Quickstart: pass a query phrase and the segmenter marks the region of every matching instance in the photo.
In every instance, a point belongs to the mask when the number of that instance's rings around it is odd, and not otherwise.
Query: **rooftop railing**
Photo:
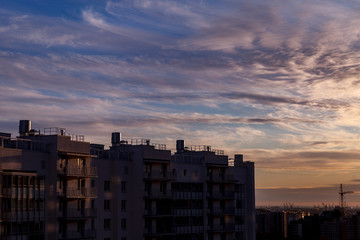
[[[217,155],[224,155],[224,150],[212,149],[211,146],[207,145],[193,145],[185,147],[185,150],[192,151],[202,151],[213,152]]]
[[[150,139],[137,138],[134,138],[130,139],[122,139],[119,144],[120,145],[139,145],[152,146],[156,149],[161,150],[166,150],[166,144],[152,143],[150,143]]]
[[[72,141],[81,141],[81,142],[85,141],[85,137],[84,135],[72,134],[67,134],[65,128],[52,127],[50,128],[44,128],[43,133],[43,135],[57,135],[70,136]]]

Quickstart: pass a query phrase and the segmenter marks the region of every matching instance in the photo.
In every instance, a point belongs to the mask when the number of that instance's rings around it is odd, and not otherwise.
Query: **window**
[[[124,175],[128,175],[128,166],[124,166]]]
[[[183,174],[183,176],[186,176],[187,175],[187,171],[188,170],[184,169]]]
[[[242,209],[242,201],[240,200],[236,200],[236,208],[238,209]]]
[[[121,181],[121,191],[122,193],[126,193],[126,181]]]
[[[121,228],[122,230],[126,230],[126,219],[121,219]]]
[[[126,210],[126,200],[121,200],[121,211],[125,212]]]
[[[46,162],[45,161],[41,161],[41,169],[45,169],[46,167]]]
[[[110,200],[104,200],[104,210],[110,210]]]
[[[151,171],[152,168],[150,163],[145,163],[144,168],[146,169],[144,169],[146,173],[152,172]]]
[[[145,227],[146,231],[150,233],[151,231],[151,219],[145,218]]]
[[[145,192],[150,192],[152,187],[151,181],[145,181]]]
[[[104,181],[104,191],[107,192],[111,191],[110,186],[110,181]]]
[[[161,181],[160,184],[160,192],[163,192],[165,195],[166,191],[166,182],[165,181]]]
[[[220,225],[224,226],[225,222],[225,220],[224,216],[221,216],[220,219]]]
[[[242,216],[235,216],[235,223],[239,225],[245,224],[244,223]]]
[[[111,223],[110,219],[104,219],[104,230],[110,230],[110,227]]]

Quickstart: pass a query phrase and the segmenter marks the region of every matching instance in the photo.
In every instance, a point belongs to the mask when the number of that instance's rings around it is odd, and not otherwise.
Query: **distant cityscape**
[[[256,229],[257,235],[256,239],[261,240],[283,239],[294,240],[341,240],[360,239],[360,209],[347,207],[343,208],[339,206],[327,206],[325,205],[320,207],[304,208],[290,206],[280,207],[265,207],[256,209]]]

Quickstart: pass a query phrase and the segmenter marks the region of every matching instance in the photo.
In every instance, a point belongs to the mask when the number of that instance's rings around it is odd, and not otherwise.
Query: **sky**
[[[19,119],[31,119],[33,128],[64,127],[70,133],[84,134],[88,142],[110,145],[111,132],[118,131],[126,138],[150,138],[152,142],[167,144],[168,149],[174,149],[176,139],[185,139],[185,145],[210,145],[214,148],[224,150],[227,155],[244,154],[244,160],[256,162],[256,205],[260,206],[289,204],[306,205],[339,204],[339,185],[343,183],[345,190],[356,192],[345,196],[347,205],[360,205],[360,25],[360,0],[309,0],[193,1],[150,0],[100,1],[88,0],[38,1],[1,0],[0,23],[0,132],[10,132],[16,137]]]

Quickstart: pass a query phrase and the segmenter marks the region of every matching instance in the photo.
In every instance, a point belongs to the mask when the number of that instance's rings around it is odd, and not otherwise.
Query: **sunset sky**
[[[241,152],[246,160],[254,161],[256,168],[256,205],[281,205],[286,202],[301,205],[339,204],[339,183],[344,184],[346,190],[359,191],[345,197],[349,205],[360,205],[360,1],[317,0],[186,1],[153,0],[133,1],[94,1],[90,0],[34,1],[1,0],[0,15],[0,131],[17,134],[18,119],[31,119],[36,130],[46,127],[65,127],[69,133],[85,134],[87,141],[109,145],[111,132],[119,131],[127,138],[138,137],[149,138],[154,142],[167,144],[168,149],[175,149],[175,139],[184,139],[186,145],[209,145],[230,155]]]

